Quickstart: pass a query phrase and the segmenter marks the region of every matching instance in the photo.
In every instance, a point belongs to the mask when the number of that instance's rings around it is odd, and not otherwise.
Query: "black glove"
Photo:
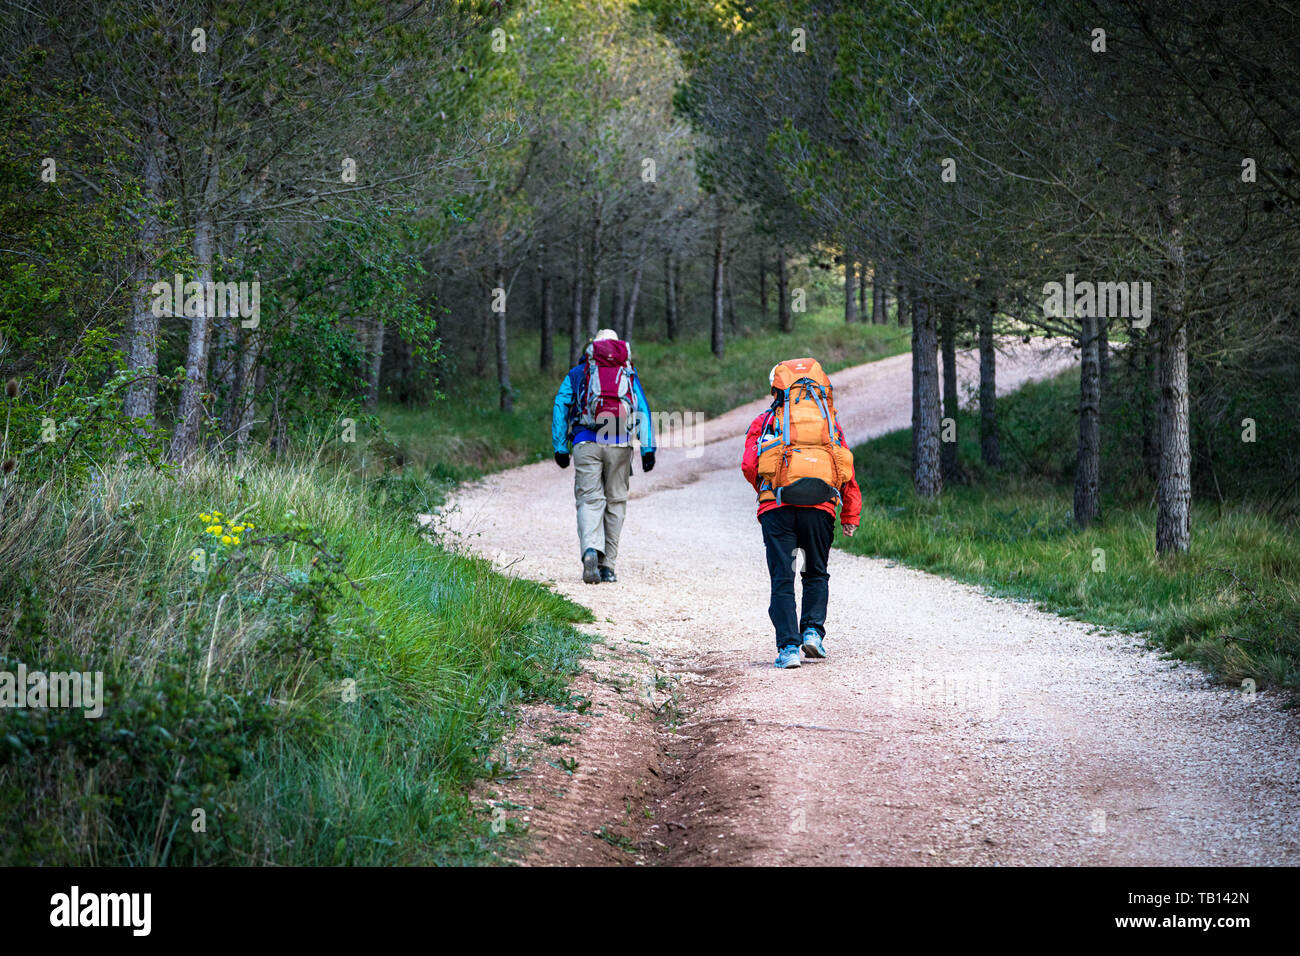
[[[557,465],[562,469],[567,468],[570,462],[570,454],[563,452],[554,452],[554,459]]]
[[[642,452],[642,462],[643,472],[647,473],[653,470],[655,463],[655,451]]]

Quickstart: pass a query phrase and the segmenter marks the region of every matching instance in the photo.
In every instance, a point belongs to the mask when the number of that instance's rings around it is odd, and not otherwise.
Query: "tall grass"
[[[1294,524],[1275,520],[1250,501],[1195,505],[1192,518],[1193,547],[1186,556],[1161,559],[1154,552],[1154,510],[1146,496],[1134,497],[1123,487],[1103,499],[1103,521],[1085,530],[1073,524],[1071,474],[1073,406],[1077,375],[1031,386],[1000,402],[1007,465],[998,472],[978,466],[977,420],[964,413],[960,421],[961,456],[971,482],[948,486],[938,501],[926,502],[915,497],[910,484],[910,431],[895,432],[854,449],[864,505],[860,532],[840,545],[851,551],[882,556],[982,586],[997,594],[1036,601],[1059,613],[1101,625],[1148,633],[1175,656],[1201,662],[1227,682],[1254,679],[1259,686],[1300,687],[1300,553]]]
[[[444,862],[474,859],[490,837],[467,793],[470,780],[495,771],[494,743],[521,699],[562,698],[584,639],[569,626],[588,613],[539,585],[494,574],[486,563],[448,550],[417,530],[407,496],[395,495],[393,482],[366,480],[303,455],[295,460],[233,468],[205,462],[179,480],[125,468],[97,476],[89,491],[53,485],[34,491],[9,490],[0,527],[0,666],[106,672],[107,704],[101,720],[47,710],[0,710],[0,862],[124,864],[194,863],[359,864]],[[238,546],[217,544],[198,514],[217,512],[226,526],[253,521]]]

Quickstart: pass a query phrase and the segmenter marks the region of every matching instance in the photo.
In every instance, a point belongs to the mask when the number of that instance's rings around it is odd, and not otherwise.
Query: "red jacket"
[[[758,469],[758,441],[766,421],[773,412],[769,409],[760,414],[751,424],[747,432],[741,468],[744,475],[757,492],[759,487]],[[845,526],[855,526],[859,524],[861,507],[861,491],[854,477],[839,488],[842,506],[840,516],[841,524]],[[817,505],[786,505],[773,501],[759,502],[757,514],[761,516],[765,512],[780,507],[814,507],[828,512],[834,517],[837,505],[832,501]],[[837,421],[836,429],[840,441],[844,442],[844,435]]]

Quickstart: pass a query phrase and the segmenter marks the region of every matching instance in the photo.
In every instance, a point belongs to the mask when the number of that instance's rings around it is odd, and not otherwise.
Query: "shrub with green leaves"
[[[586,613],[536,584],[497,576],[485,562],[446,551],[420,532],[409,510],[384,504],[385,488],[305,456],[275,464],[246,463],[241,471],[204,461],[180,477],[129,466],[98,474],[90,484],[51,483],[39,489],[12,486],[4,498],[0,534],[0,666],[104,672],[104,717],[87,720],[79,710],[0,709],[0,826],[7,835],[0,862],[131,864],[231,863],[378,864],[477,860],[492,837],[468,790],[473,779],[498,772],[498,737],[521,702],[543,696],[559,700],[584,641],[569,625]],[[386,483],[401,496],[419,494],[411,480]]]

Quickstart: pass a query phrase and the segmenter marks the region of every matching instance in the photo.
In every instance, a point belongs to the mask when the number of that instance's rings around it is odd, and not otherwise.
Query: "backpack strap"
[[[774,423],[777,403],[774,399],[773,405],[768,410],[765,418],[759,429],[757,441],[757,452],[759,456],[772,447],[782,442],[779,434],[772,434],[770,430]]]
[[[826,396],[824,391],[820,385],[813,383],[813,386],[816,390],[813,394],[814,399],[817,403],[826,426],[828,443],[833,445],[838,443],[838,439],[832,426],[832,420]]]
[[[582,410],[585,404],[586,380],[586,367],[585,362],[580,366],[576,366],[582,370],[577,377],[576,388],[572,380],[572,369],[569,374],[571,382],[571,395],[569,404],[566,408],[567,436],[571,441],[578,428],[578,421],[582,414]]]
[[[785,388],[783,392],[782,441],[783,445],[789,446],[790,442],[790,438],[789,429],[791,404],[790,401],[790,388]]]

